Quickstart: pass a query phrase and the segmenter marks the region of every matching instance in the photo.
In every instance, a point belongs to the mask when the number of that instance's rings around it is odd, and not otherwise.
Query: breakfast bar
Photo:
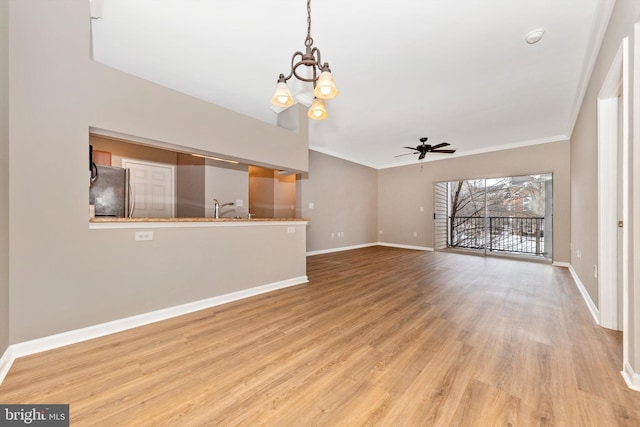
[[[95,298],[104,299],[117,294],[117,319],[147,312],[162,317],[164,312],[183,313],[290,286],[306,283],[306,229],[308,220],[297,218],[131,218],[97,217],[89,220],[87,257],[95,259],[100,268],[91,275],[90,286]],[[133,305],[143,306],[142,311]]]

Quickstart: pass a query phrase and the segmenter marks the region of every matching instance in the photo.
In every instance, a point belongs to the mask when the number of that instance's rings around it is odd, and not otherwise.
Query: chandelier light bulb
[[[318,98],[326,100],[333,99],[338,95],[338,91],[335,85],[332,74],[328,68],[328,64],[324,65],[323,70],[318,78],[316,86],[314,90],[314,95]]]
[[[286,84],[282,79],[278,83],[274,94],[272,98],[272,104],[277,107],[286,108],[294,104],[295,102]]]
[[[323,120],[327,118],[328,114],[325,108],[323,100],[315,98],[307,114],[309,118],[316,120]]]

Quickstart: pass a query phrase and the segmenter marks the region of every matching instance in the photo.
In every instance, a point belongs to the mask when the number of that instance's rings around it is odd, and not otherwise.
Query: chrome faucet
[[[219,217],[220,219],[220,209],[223,207],[228,206],[232,206],[235,204],[232,202],[221,204],[219,203],[217,199],[213,199],[214,203],[214,218],[218,219]]]

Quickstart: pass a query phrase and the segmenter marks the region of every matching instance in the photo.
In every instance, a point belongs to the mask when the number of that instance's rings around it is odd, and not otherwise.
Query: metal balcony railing
[[[492,252],[507,252],[544,255],[544,217],[457,217],[449,218],[449,225],[450,229],[448,247],[460,248],[485,249]]]

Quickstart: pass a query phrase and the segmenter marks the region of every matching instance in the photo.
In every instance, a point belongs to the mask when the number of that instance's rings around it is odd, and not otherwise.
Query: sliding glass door
[[[435,248],[440,250],[449,248],[476,252],[521,254],[552,258],[552,174],[532,175],[484,179],[462,180],[436,183],[434,188],[435,200],[434,220],[435,224]]]

